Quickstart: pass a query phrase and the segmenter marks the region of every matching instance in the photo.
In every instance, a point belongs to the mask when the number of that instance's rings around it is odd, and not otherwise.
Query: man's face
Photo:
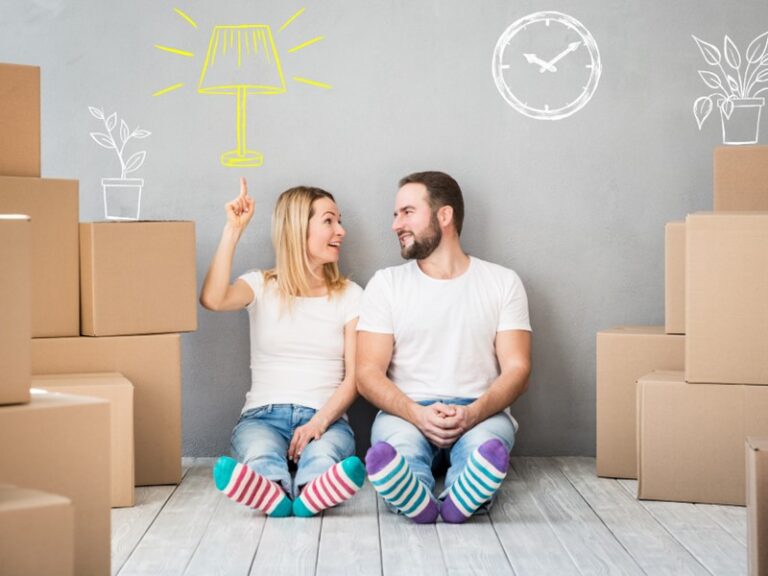
[[[423,259],[428,257],[437,247],[440,243],[442,234],[436,214],[432,212],[427,199],[428,195],[425,185],[418,183],[410,183],[403,186],[396,195],[394,218],[392,226],[393,231],[397,234],[401,250],[401,256],[406,259]]]

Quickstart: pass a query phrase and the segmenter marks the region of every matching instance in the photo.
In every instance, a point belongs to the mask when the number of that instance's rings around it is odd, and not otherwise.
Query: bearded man
[[[378,271],[365,288],[358,324],[356,374],[359,392],[380,410],[373,424],[366,466],[370,481],[391,509],[419,523],[434,523],[439,515],[450,523],[462,523],[479,510],[487,510],[504,478],[518,427],[508,408],[526,389],[531,367],[531,333],[526,292],[516,272],[466,254],[460,243],[464,214],[463,196],[457,181],[443,172],[412,173],[399,181],[392,227],[400,243],[401,255],[410,262]],[[447,465],[444,491],[434,496],[435,472]]]

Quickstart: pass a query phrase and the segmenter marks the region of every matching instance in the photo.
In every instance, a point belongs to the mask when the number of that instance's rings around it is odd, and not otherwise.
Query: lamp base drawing
[[[220,157],[220,161],[223,166],[230,167],[258,167],[263,165],[264,158],[262,153],[252,150],[247,150],[241,151],[237,149],[222,153]]]
[[[104,196],[105,218],[109,220],[139,220],[141,195],[144,180],[140,178],[129,178],[125,179],[113,178],[102,178],[102,183]]]

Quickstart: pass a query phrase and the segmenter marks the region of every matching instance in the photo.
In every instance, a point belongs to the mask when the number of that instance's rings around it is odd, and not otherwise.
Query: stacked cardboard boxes
[[[768,436],[768,211],[768,188],[762,175],[768,165],[768,147],[717,148],[714,158],[716,212],[689,214],[684,222],[670,222],[666,227],[665,288],[665,318],[664,335],[657,329],[657,337],[667,342],[648,352],[648,345],[630,341],[628,330],[598,333],[597,363],[598,475],[628,477],[626,461],[636,454],[639,498],[742,505],[746,502],[744,444],[747,435]],[[636,429],[633,435],[624,430],[623,449],[617,449],[618,430],[632,402],[636,410]],[[601,346],[601,341],[618,338],[621,333],[626,341],[624,348]],[[676,358],[677,366],[669,364],[674,341],[685,354]],[[614,399],[600,392],[607,388],[625,391]],[[610,442],[601,442],[601,429],[614,432]],[[632,377],[618,370],[638,366]],[[640,367],[636,357],[646,353],[647,363]],[[628,382],[633,378],[638,381],[635,388]]]
[[[0,546],[2,573],[103,574],[110,573],[110,506],[132,505],[134,480],[141,485],[178,483],[181,476],[181,369],[179,332],[196,329],[194,225],[188,222],[79,223],[78,181],[41,178],[40,167],[40,69],[35,67],[0,64],[0,267],[0,441],[0,485],[19,486],[0,490],[0,533],[12,519],[45,537],[36,542],[19,541],[20,531],[2,541],[13,542],[13,549]],[[51,523],[49,533],[33,527]]]
[[[768,576],[768,437],[749,437],[746,442],[747,478],[748,552],[750,576]]]

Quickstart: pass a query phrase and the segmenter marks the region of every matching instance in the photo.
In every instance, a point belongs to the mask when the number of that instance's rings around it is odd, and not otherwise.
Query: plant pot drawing
[[[765,98],[747,98],[743,99],[731,99],[732,107],[725,102],[720,105],[720,112],[722,128],[723,143],[733,145],[756,144],[758,141],[761,110],[765,103]]]
[[[105,217],[109,220],[138,220],[140,214],[141,194],[144,180],[140,178],[102,178],[102,183],[104,198]]]

